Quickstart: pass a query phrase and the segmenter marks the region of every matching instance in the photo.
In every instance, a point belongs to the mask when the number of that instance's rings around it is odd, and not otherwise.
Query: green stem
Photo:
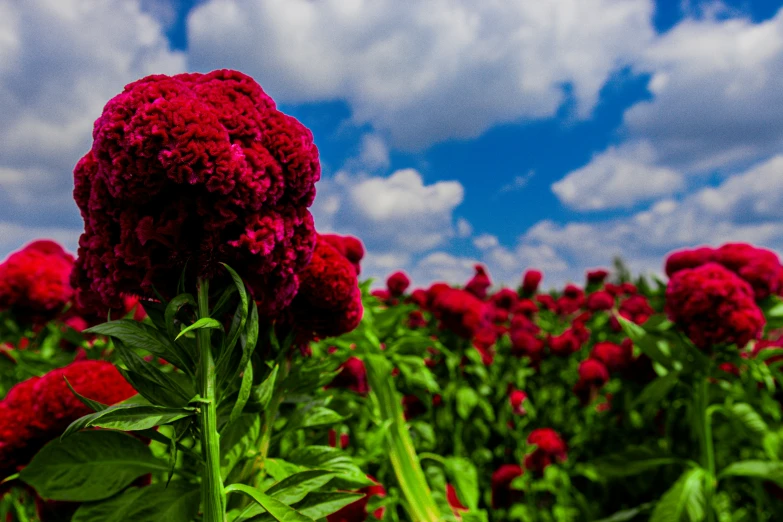
[[[265,463],[270,447],[274,423],[280,406],[285,398],[284,386],[276,386],[273,396],[263,414],[263,424],[261,428],[261,433],[259,441],[258,451],[253,462],[252,470],[255,475],[255,480],[257,488],[265,475]],[[280,372],[277,378],[279,383],[284,382],[290,371],[290,364],[286,359],[280,362]]]
[[[203,522],[224,522],[226,518],[226,508],[225,495],[220,470],[220,454],[219,437],[217,429],[216,375],[209,330],[205,329],[200,329],[195,332],[199,354],[199,393],[205,401],[200,407],[200,423],[202,450],[205,466],[202,482]],[[199,318],[209,317],[208,290],[208,281],[199,277],[198,282],[198,302]]]
[[[709,406],[709,381],[705,375],[698,389],[698,400],[699,430],[700,442],[702,453],[702,466],[707,470],[707,482],[705,490],[705,494],[707,517],[707,522],[714,522],[715,513],[712,507],[712,501],[715,489],[715,477],[716,473],[715,464],[715,457],[713,444],[711,415],[712,411]]]

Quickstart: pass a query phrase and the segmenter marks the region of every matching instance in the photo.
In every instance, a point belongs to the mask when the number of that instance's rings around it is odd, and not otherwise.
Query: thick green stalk
[[[705,489],[705,498],[707,521],[712,522],[715,520],[715,513],[712,504],[715,488],[715,459],[712,435],[712,430],[711,411],[709,405],[709,383],[708,378],[704,375],[697,391],[700,446],[701,446],[702,460],[701,464],[707,471],[707,481]]]
[[[407,503],[406,507],[412,519],[418,522],[437,522],[441,519],[439,510],[434,500],[411,439],[407,425],[404,419],[399,396],[395,389],[390,375],[388,362],[380,356],[367,355],[364,359],[371,391],[376,398],[380,411],[382,422],[390,422],[386,438],[390,459],[399,484]]]
[[[200,410],[200,423],[202,450],[205,466],[202,483],[203,522],[224,522],[226,518],[226,510],[225,495],[220,470],[220,455],[219,436],[217,428],[216,380],[215,364],[212,352],[209,329],[200,329],[195,332],[199,354],[199,394],[203,400]],[[208,290],[208,280],[198,278],[198,302],[199,318],[209,317]]]

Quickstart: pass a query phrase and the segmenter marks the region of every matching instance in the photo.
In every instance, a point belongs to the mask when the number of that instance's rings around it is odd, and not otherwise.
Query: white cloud
[[[355,123],[370,123],[377,129],[388,133],[395,146],[416,149],[451,138],[473,138],[495,124],[553,116],[565,99],[563,85],[570,84],[579,118],[589,116],[607,79],[618,69],[633,62],[655,33],[651,24],[652,0],[552,0],[545,2],[483,2],[443,0],[406,3],[404,9],[395,0],[327,0],[312,2],[305,0],[210,0],[197,7],[187,19],[191,64],[197,68],[234,67],[253,75],[275,99],[285,102],[343,99],[351,106]]]
[[[457,221],[457,236],[462,238],[469,237],[472,233],[473,229],[471,224],[464,218],[459,218]]]
[[[4,260],[9,254],[19,249],[26,244],[36,239],[51,239],[61,244],[68,251],[75,255],[78,247],[78,241],[81,231],[79,230],[56,227],[45,227],[27,226],[6,221],[0,221],[0,260]]]
[[[535,170],[531,170],[523,175],[519,175],[515,176],[513,180],[509,183],[500,188],[500,193],[505,193],[520,190],[526,187],[530,180],[535,174]]]
[[[683,175],[671,169],[654,165],[654,150],[647,144],[637,144],[618,148],[611,147],[599,154],[595,155],[587,165],[571,172],[562,179],[552,185],[552,190],[564,205],[579,210],[598,210],[621,207],[629,207],[641,201],[648,201],[676,193],[684,188]]]
[[[707,13],[704,18],[685,20],[658,38],[644,52],[634,69],[652,74],[649,86],[653,99],[635,105],[626,112],[624,122],[631,140],[648,140],[654,147],[660,163],[671,167],[697,172],[760,159],[780,151],[783,147],[783,8],[774,18],[757,24],[746,18],[717,19]]]
[[[21,236],[46,232],[53,223],[59,227],[81,227],[80,217],[71,197],[73,167],[90,146],[93,122],[100,114],[105,103],[128,83],[148,74],[179,72],[185,68],[184,54],[171,52],[158,20],[140,10],[139,1],[111,2],[94,2],[87,0],[31,0],[23,2],[0,0],[0,124],[0,177],[3,186],[0,201],[6,215],[31,226],[17,226],[14,237],[22,243],[33,238]]]
[[[473,239],[474,246],[480,250],[485,250],[499,245],[499,241],[497,237],[493,235],[489,234],[483,234]]]

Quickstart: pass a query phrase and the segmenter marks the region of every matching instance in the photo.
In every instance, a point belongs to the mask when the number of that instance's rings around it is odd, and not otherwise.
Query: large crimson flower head
[[[289,304],[298,289],[297,273],[308,264],[316,239],[309,207],[315,197],[315,183],[321,175],[318,154],[310,131],[295,119],[278,111],[272,100],[253,79],[237,71],[218,70],[207,74],[153,75],[132,83],[107,103],[94,127],[92,148],[76,165],[74,197],[86,223],[72,280],[83,305],[92,301],[117,309],[123,293],[153,297],[156,291],[167,297],[175,293],[178,277],[185,266],[191,275],[211,277],[221,273],[220,261],[231,265],[246,279],[263,315],[270,316]]]
[[[135,395],[136,391],[129,385],[111,363],[105,361],[83,360],[52,371],[41,377],[35,377],[14,386],[0,404],[0,478],[4,478],[26,464],[33,455],[46,443],[62,434],[71,422],[91,412],[67,387],[65,378],[78,393],[90,399],[106,404],[114,404]]]
[[[44,322],[54,317],[72,297],[73,292],[69,280],[74,260],[73,256],[64,251],[60,245],[52,241],[40,240],[31,243],[8,257],[0,266],[0,310],[12,310],[19,320],[35,322]]]
[[[666,312],[669,318],[680,327],[698,348],[707,349],[714,345],[734,343],[743,348],[750,340],[759,339],[765,324],[765,318],[755,302],[753,289],[749,284],[731,271],[716,263],[709,263],[692,269],[684,269],[674,274],[668,284],[666,292]]]
[[[298,292],[290,306],[292,325],[302,337],[322,337],[342,335],[357,327],[364,313],[356,274],[350,262],[328,243],[319,236],[315,250],[310,262],[298,276],[300,283]]]

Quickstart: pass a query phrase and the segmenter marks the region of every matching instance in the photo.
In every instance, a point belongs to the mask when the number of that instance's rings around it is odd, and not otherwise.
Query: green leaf
[[[288,505],[301,501],[308,494],[320,488],[328,483],[334,476],[334,472],[323,470],[308,470],[290,476],[275,484],[265,491],[265,493]]]
[[[152,364],[146,362],[140,356],[130,349],[121,341],[116,341],[115,345],[123,363],[127,366],[127,370],[120,368],[120,371],[126,379],[141,395],[154,404],[178,407],[186,405],[195,394],[190,383],[183,380],[175,380],[173,371],[170,375],[163,372]]]
[[[750,404],[744,403],[736,403],[731,406],[730,410],[735,417],[752,433],[763,437],[769,430],[768,426],[761,416],[761,415],[756,412]]]
[[[251,304],[250,320],[246,322],[246,327],[244,331],[240,332],[239,341],[242,349],[238,351],[231,345],[226,345],[216,365],[218,378],[218,388],[222,389],[228,381],[230,384],[235,375],[248,364],[257,344],[259,331],[258,310],[254,300]]]
[[[249,300],[244,283],[240,276],[229,266],[225,263],[221,263],[229,273],[239,294],[240,301],[235,313],[226,339],[225,350],[230,351],[237,341],[241,332],[244,330],[246,321],[249,313]]]
[[[701,468],[691,468],[683,473],[677,481],[661,498],[656,504],[650,518],[650,522],[677,522],[684,520],[691,522],[704,520],[706,504],[704,490],[706,471]]]
[[[227,478],[233,469],[246,455],[248,451],[256,447],[256,442],[260,434],[260,416],[256,414],[245,414],[240,416],[237,420],[226,427],[220,435],[221,475]]]
[[[281,459],[271,458],[267,458],[265,461],[265,468],[269,475],[277,481],[280,481],[292,475],[305,470],[306,468]]]
[[[634,409],[641,405],[652,404],[656,404],[663,400],[678,383],[680,379],[680,373],[673,371],[661,377],[658,377],[647,385],[645,387],[636,398],[631,405],[631,409]]]
[[[359,493],[335,492],[315,492],[309,494],[306,498],[292,507],[304,515],[312,518],[318,520],[322,519],[338,511],[344,507],[364,497],[364,494]],[[252,522],[271,522],[275,520],[272,516],[267,513],[252,517],[260,512],[256,511],[249,517],[236,518],[234,522],[243,522],[252,518]]]
[[[463,420],[467,420],[470,416],[473,410],[477,405],[479,401],[479,396],[471,387],[462,387],[457,391],[456,398],[456,410],[458,414]]]
[[[85,416],[71,423],[62,435],[61,440],[83,429],[93,427],[99,427],[107,429],[114,429],[124,431],[136,431],[145,430],[157,426],[170,423],[183,418],[194,415],[195,409],[189,409],[169,408],[151,405],[119,404]]]
[[[122,319],[101,324],[88,329],[83,332],[109,336],[120,341],[129,348],[145,350],[172,363],[187,372],[192,373],[193,363],[192,359],[184,360],[180,352],[163,334],[154,327],[144,323],[126,319]]]
[[[246,365],[236,403],[234,405],[230,414],[229,422],[232,423],[241,415],[244,408],[247,403],[250,396],[253,379],[253,368],[252,364],[249,360]]]
[[[779,461],[746,460],[733,463],[723,469],[719,474],[719,478],[734,476],[739,476],[771,480],[777,482],[783,482],[783,462]]]
[[[225,488],[226,494],[236,492],[244,493],[254,500],[262,507],[278,522],[316,522],[313,518],[306,516],[276,499],[267,495],[256,489],[242,484],[234,484]]]
[[[292,430],[299,429],[312,428],[326,426],[331,426],[343,422],[347,418],[328,408],[321,406],[308,407],[300,408],[291,419],[287,428]]]
[[[70,384],[65,376],[63,376],[67,386],[73,395],[81,402],[86,406],[94,411],[98,412],[106,409],[110,406],[87,398],[76,392],[74,388]]]
[[[600,458],[592,462],[592,466],[599,475],[608,478],[613,478],[626,477],[636,475],[657,467],[683,462],[681,460],[670,455],[651,450],[644,447],[632,447],[622,452]]]
[[[322,469],[336,472],[340,484],[349,487],[361,487],[370,486],[374,484],[354,462],[350,456],[340,449],[327,446],[306,446],[294,449],[288,457],[289,462],[310,468]]]
[[[214,318],[207,317],[196,320],[197,321],[185,328],[180,331],[174,339],[177,340],[184,335],[189,332],[201,329],[222,329],[222,324]]]
[[[173,522],[192,522],[198,514],[200,495],[199,487],[180,481],[175,481],[168,484],[158,483],[139,489],[133,488],[121,494],[101,502],[92,502],[81,505],[72,518],[72,522],[156,522],[160,521]]]
[[[634,508],[622,510],[615,513],[607,518],[603,518],[594,522],[626,522],[635,518],[642,513],[649,510],[655,504],[651,503],[646,503]]]
[[[185,293],[177,296],[169,302],[165,310],[165,315],[164,315],[166,327],[169,336],[173,338],[177,336],[177,333],[174,322],[176,315],[183,306],[188,305],[195,308],[197,305],[194,297],[190,294]]]
[[[673,369],[673,362],[670,357],[660,349],[656,337],[650,334],[642,327],[624,318],[618,314],[614,314],[620,324],[624,332],[643,353],[669,370]]]
[[[140,476],[155,471],[167,471],[167,465],[154,457],[147,446],[134,437],[115,431],[87,431],[76,433],[63,441],[55,440],[46,445],[20,473],[20,479],[34,488],[42,498],[55,500],[83,502],[102,500],[119,492]]]
[[[253,398],[255,403],[259,404],[262,409],[266,409],[273,395],[276,380],[279,368],[279,366],[275,365],[270,373],[264,381],[258,386],[253,389]]]
[[[450,479],[456,490],[459,498],[469,510],[477,510],[479,500],[478,473],[475,466],[470,460],[460,457],[450,457],[445,460],[445,467]]]

